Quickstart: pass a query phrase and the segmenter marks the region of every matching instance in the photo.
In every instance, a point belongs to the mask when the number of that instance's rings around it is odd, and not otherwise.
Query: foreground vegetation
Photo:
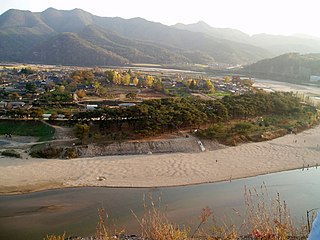
[[[219,219],[215,219],[212,210],[208,207],[203,208],[199,217],[199,224],[196,226],[182,226],[170,221],[166,214],[164,209],[160,205],[156,206],[151,196],[150,206],[145,206],[145,214],[140,218],[133,213],[140,226],[139,239],[152,240],[194,240],[198,239],[215,240],[231,240],[248,239],[271,240],[306,239],[308,233],[306,225],[295,226],[291,217],[285,201],[281,200],[279,194],[269,200],[269,196],[265,186],[261,186],[261,189],[245,190],[245,203],[246,209],[244,214],[242,215],[235,210],[235,212],[243,221],[241,225],[226,225],[220,222]],[[121,239],[127,239],[120,236],[124,236],[124,231],[111,230],[108,223],[107,215],[102,208],[99,212],[99,220],[97,225],[95,237],[91,238],[98,240]],[[53,240],[68,239],[65,234],[60,236],[51,235],[46,237],[45,240]]]

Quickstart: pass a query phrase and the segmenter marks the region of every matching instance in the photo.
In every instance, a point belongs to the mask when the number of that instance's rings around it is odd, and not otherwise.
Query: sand
[[[258,175],[310,166],[320,165],[320,126],[297,134],[292,134],[266,142],[244,144],[236,147],[229,147],[222,149],[197,153],[180,153],[145,155],[108,156],[89,158],[83,158],[63,160],[57,159],[37,159],[29,157],[24,153],[23,159],[0,157],[0,194],[10,194],[23,193],[48,189],[66,187],[95,186],[118,187],[149,187],[172,186],[224,181]]]

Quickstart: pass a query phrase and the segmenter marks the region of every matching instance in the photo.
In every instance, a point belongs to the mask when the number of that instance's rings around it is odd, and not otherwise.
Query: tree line
[[[132,131],[146,135],[152,135],[169,131],[177,131],[181,129],[196,129],[209,124],[219,123],[234,119],[245,119],[272,114],[284,115],[293,114],[299,114],[303,112],[316,115],[317,111],[315,107],[302,104],[299,99],[292,93],[281,93],[283,92],[271,93],[259,92],[257,93],[250,93],[242,95],[227,96],[218,100],[204,100],[196,97],[180,98],[171,98],[148,100],[131,107],[108,108],[106,107],[92,111],[87,111],[75,113],[71,119],[75,122],[85,124],[92,122],[99,126],[100,131]]]

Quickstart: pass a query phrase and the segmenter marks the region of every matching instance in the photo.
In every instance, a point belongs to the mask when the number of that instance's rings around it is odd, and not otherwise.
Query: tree
[[[76,91],[76,93],[77,97],[81,99],[85,97],[86,96],[86,92],[82,89],[80,89]]]
[[[43,109],[39,108],[35,108],[37,109],[33,109],[30,114],[30,116],[34,119],[39,118],[37,119],[42,119],[43,117],[44,112]]]
[[[189,88],[192,89],[196,89],[197,87],[197,82],[195,80],[191,80],[190,83]]]
[[[123,85],[129,85],[130,84],[130,80],[131,78],[130,74],[127,73],[122,77],[121,82]]]
[[[56,90],[57,90],[57,92],[63,93],[65,90],[65,86],[61,85],[59,85]]]
[[[161,79],[157,79],[154,83],[153,85],[154,89],[158,91],[162,91],[163,87]]]
[[[84,139],[88,137],[89,136],[90,128],[87,124],[81,124],[79,123],[75,125],[75,133],[76,135],[81,141],[83,144]]]
[[[36,88],[36,87],[35,83],[31,82],[30,82],[26,83],[26,84],[25,88],[27,92],[31,93],[35,92]]]
[[[154,77],[149,75],[147,77],[146,75],[145,82],[145,86],[150,87],[152,87],[154,82]]]
[[[98,81],[94,81],[96,82],[93,82],[94,90],[95,94],[100,95],[101,85]]]
[[[229,83],[231,80],[232,79],[228,76],[226,76],[223,78],[226,83]]]
[[[135,85],[136,87],[139,83],[139,80],[136,76],[133,80],[134,87]]]
[[[22,74],[29,75],[34,73],[34,71],[29,67],[25,67],[27,68],[23,68],[20,70],[20,74]]]
[[[214,87],[211,81],[209,79],[205,81],[205,86],[204,84],[205,89],[212,92],[212,89],[214,92]]]
[[[57,119],[58,115],[58,113],[56,112],[52,112],[49,118],[49,120],[52,120],[50,121]]]
[[[128,98],[132,99],[136,98],[137,94],[133,92],[129,92],[131,93],[126,94],[126,98]]]
[[[115,75],[113,79],[113,84],[120,85],[122,80],[122,77],[120,73],[116,72],[115,71]]]
[[[105,72],[107,80],[109,83],[114,83],[115,81],[116,75],[116,71],[112,70],[109,70]]]

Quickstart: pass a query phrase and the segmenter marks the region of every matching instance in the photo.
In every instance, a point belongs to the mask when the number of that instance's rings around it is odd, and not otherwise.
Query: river
[[[254,79],[254,83],[253,86],[260,88],[267,91],[279,91],[292,92],[296,93],[297,92],[300,94],[304,94],[305,96],[309,96],[312,101],[316,102],[320,102],[320,87],[312,85],[300,85],[291,83],[281,82],[265,79]]]
[[[216,219],[228,223],[235,223],[239,226],[243,219],[235,213],[234,208],[243,216],[245,211],[244,196],[245,188],[259,190],[261,186],[265,185],[270,198],[274,198],[279,191],[281,199],[285,200],[296,223],[305,223],[306,211],[320,206],[319,198],[320,194],[320,168],[311,168],[309,169],[288,171],[226,182],[177,187],[147,189],[139,188],[99,188],[95,187],[85,188],[75,188],[52,190],[20,195],[0,196],[0,239],[41,239],[48,234],[61,234],[65,232],[69,235],[87,236],[94,233],[98,217],[97,208],[103,208],[108,212],[110,225],[116,224],[118,230],[125,229],[127,233],[139,233],[138,223],[131,212],[131,210],[140,217],[144,213],[143,200],[144,195],[149,203],[149,193],[152,193],[156,203],[161,199],[161,206],[166,208],[169,219],[181,224],[195,226],[198,222],[197,218],[203,207],[209,206],[213,211]]]

